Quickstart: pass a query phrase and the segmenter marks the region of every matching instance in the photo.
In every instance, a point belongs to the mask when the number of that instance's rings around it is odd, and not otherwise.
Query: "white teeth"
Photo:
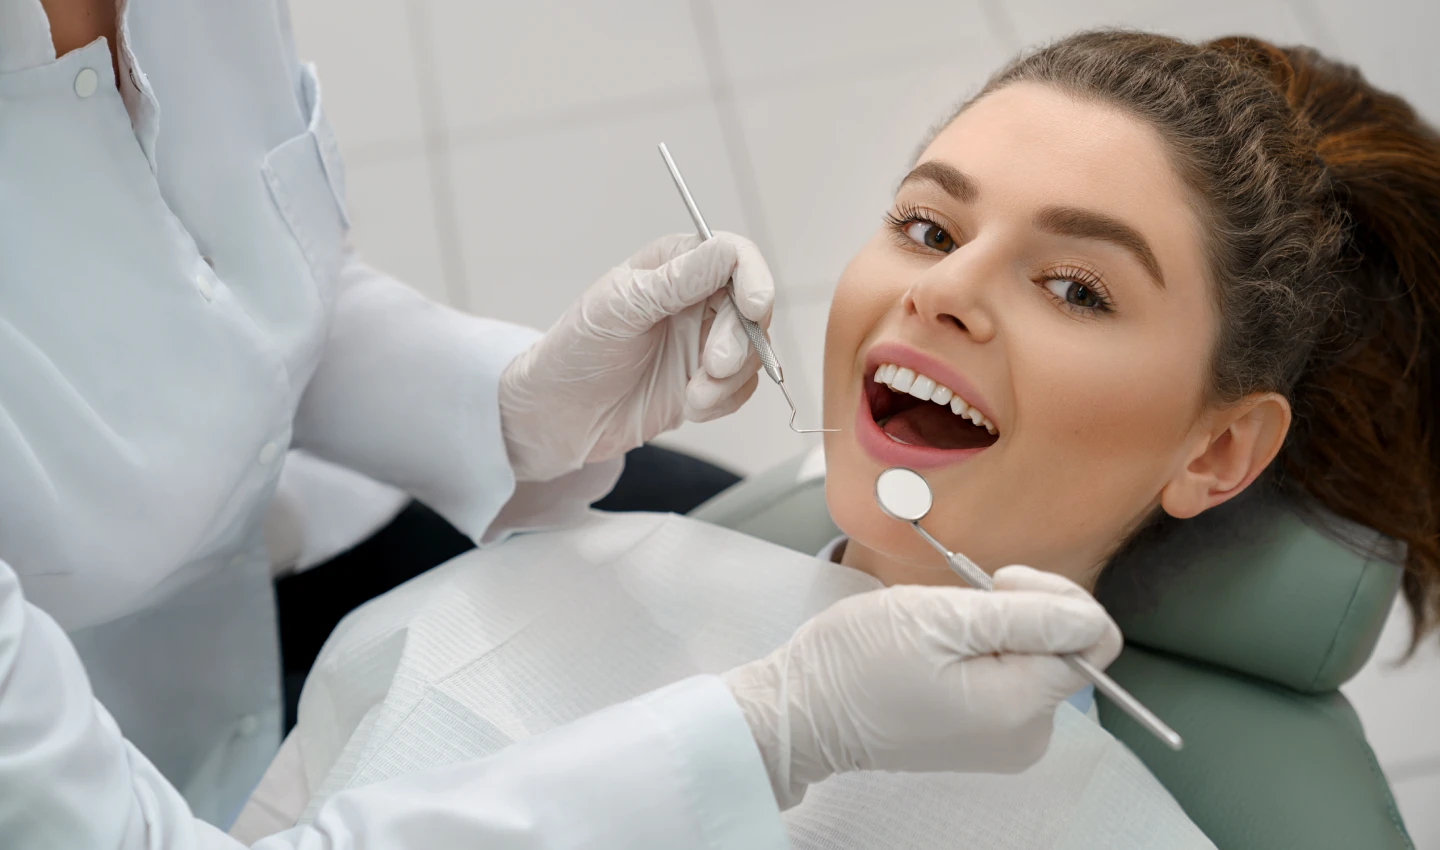
[[[875,369],[874,380],[878,383],[884,384],[897,392],[906,393],[923,400],[928,400],[943,406],[948,405],[954,414],[967,419],[977,426],[984,428],[993,435],[998,434],[996,427],[980,412],[951,390],[927,376],[894,364],[882,364]]]

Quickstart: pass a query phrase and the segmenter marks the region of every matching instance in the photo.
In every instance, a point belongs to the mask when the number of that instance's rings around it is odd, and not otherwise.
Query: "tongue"
[[[882,431],[906,444],[943,449],[963,449],[985,447],[993,444],[996,438],[986,430],[955,414],[950,409],[932,403],[918,405],[895,414],[881,424]]]

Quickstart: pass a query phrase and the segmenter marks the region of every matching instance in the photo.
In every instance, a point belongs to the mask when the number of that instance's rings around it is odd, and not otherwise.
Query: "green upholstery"
[[[1374,647],[1400,579],[1394,548],[1371,532],[1316,517],[1302,518],[1290,504],[1255,496],[1182,525],[1161,544],[1128,555],[1116,565],[1118,575],[1162,575],[1153,599],[1139,606],[1121,581],[1113,599],[1100,594],[1126,634],[1128,646],[1109,672],[1185,737],[1186,747],[1180,754],[1168,751],[1102,697],[1098,701],[1102,724],[1139,756],[1212,840],[1223,850],[1350,848],[1414,850],[1353,710],[1336,688],[1364,664]],[[735,485],[690,514],[800,551],[816,552],[839,533],[825,512],[823,466],[800,457]]]

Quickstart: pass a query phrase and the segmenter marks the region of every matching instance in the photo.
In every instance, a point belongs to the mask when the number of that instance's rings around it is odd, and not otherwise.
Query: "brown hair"
[[[1332,61],[1309,48],[1280,48],[1252,38],[1231,37],[1196,45],[1163,36],[1125,31],[1096,31],[1073,36],[1017,59],[993,77],[977,98],[1015,82],[1037,82],[1120,108],[1159,129],[1180,173],[1193,192],[1208,238],[1206,248],[1221,324],[1212,355],[1211,401],[1222,405],[1265,390],[1283,393],[1291,400],[1295,420],[1268,482],[1407,545],[1402,591],[1414,615],[1414,641],[1436,626],[1440,610],[1440,429],[1437,420],[1440,355],[1440,138],[1403,99],[1371,87],[1355,68]]]

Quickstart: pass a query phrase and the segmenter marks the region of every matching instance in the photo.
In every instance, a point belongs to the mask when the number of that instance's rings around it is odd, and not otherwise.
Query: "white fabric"
[[[303,694],[295,740],[301,766],[289,765],[312,786],[306,821],[337,792],[495,752],[603,706],[687,675],[719,672],[763,654],[786,640],[799,624],[845,596],[880,586],[867,575],[689,519],[669,515],[596,515],[580,528],[515,538],[505,546],[465,555],[368,604],[342,622],[320,657]],[[1137,759],[1110,735],[1065,704],[1057,715],[1054,744],[1040,764],[1019,776],[850,774],[821,783],[786,818],[795,847],[824,849],[964,846],[968,848],[1207,848],[1212,846]]]
[[[260,527],[288,446],[298,445],[421,498],[477,539],[571,515],[610,488],[619,464],[590,467],[554,484],[556,497],[520,499],[546,513],[528,516],[506,504],[515,489],[500,431],[496,386],[504,367],[537,333],[448,311],[347,254],[344,173],[314,70],[297,61],[284,2],[149,0],[121,3],[118,91],[104,40],[54,59],[46,15],[38,0],[0,0],[0,390],[0,556],[18,575],[26,597],[68,631],[90,680],[64,678],[80,668],[37,666],[25,686],[0,688],[0,801],[47,795],[103,810],[114,802],[139,821],[175,813],[147,808],[125,777],[144,773],[126,753],[108,716],[205,819],[228,824],[279,745],[279,675],[270,570]],[[14,738],[31,712],[90,712],[82,738],[50,742]],[[59,631],[33,628],[17,604],[0,627],[56,657],[71,651]],[[74,773],[77,741],[94,748],[82,759],[93,777]],[[25,755],[24,769],[3,760],[10,751]],[[87,696],[91,687],[110,714],[100,713]]]
[[[295,828],[255,843],[256,850],[354,850],[384,848],[556,850],[588,847],[600,850],[668,850],[682,846],[721,850],[778,850],[784,846],[784,831],[749,729],[727,690],[716,679],[701,676],[591,715],[483,760],[457,764],[340,794],[318,811],[314,826]],[[23,599],[15,573],[0,561],[0,677],[7,702],[0,723],[0,838],[5,848],[102,848],[106,850],[242,850],[239,841],[192,817],[184,799],[118,731],[111,716],[94,701],[79,660],[52,618]]]
[[[304,571],[354,547],[391,521],[407,503],[409,497],[401,491],[297,449],[288,454],[265,520],[265,537],[273,573]]]

